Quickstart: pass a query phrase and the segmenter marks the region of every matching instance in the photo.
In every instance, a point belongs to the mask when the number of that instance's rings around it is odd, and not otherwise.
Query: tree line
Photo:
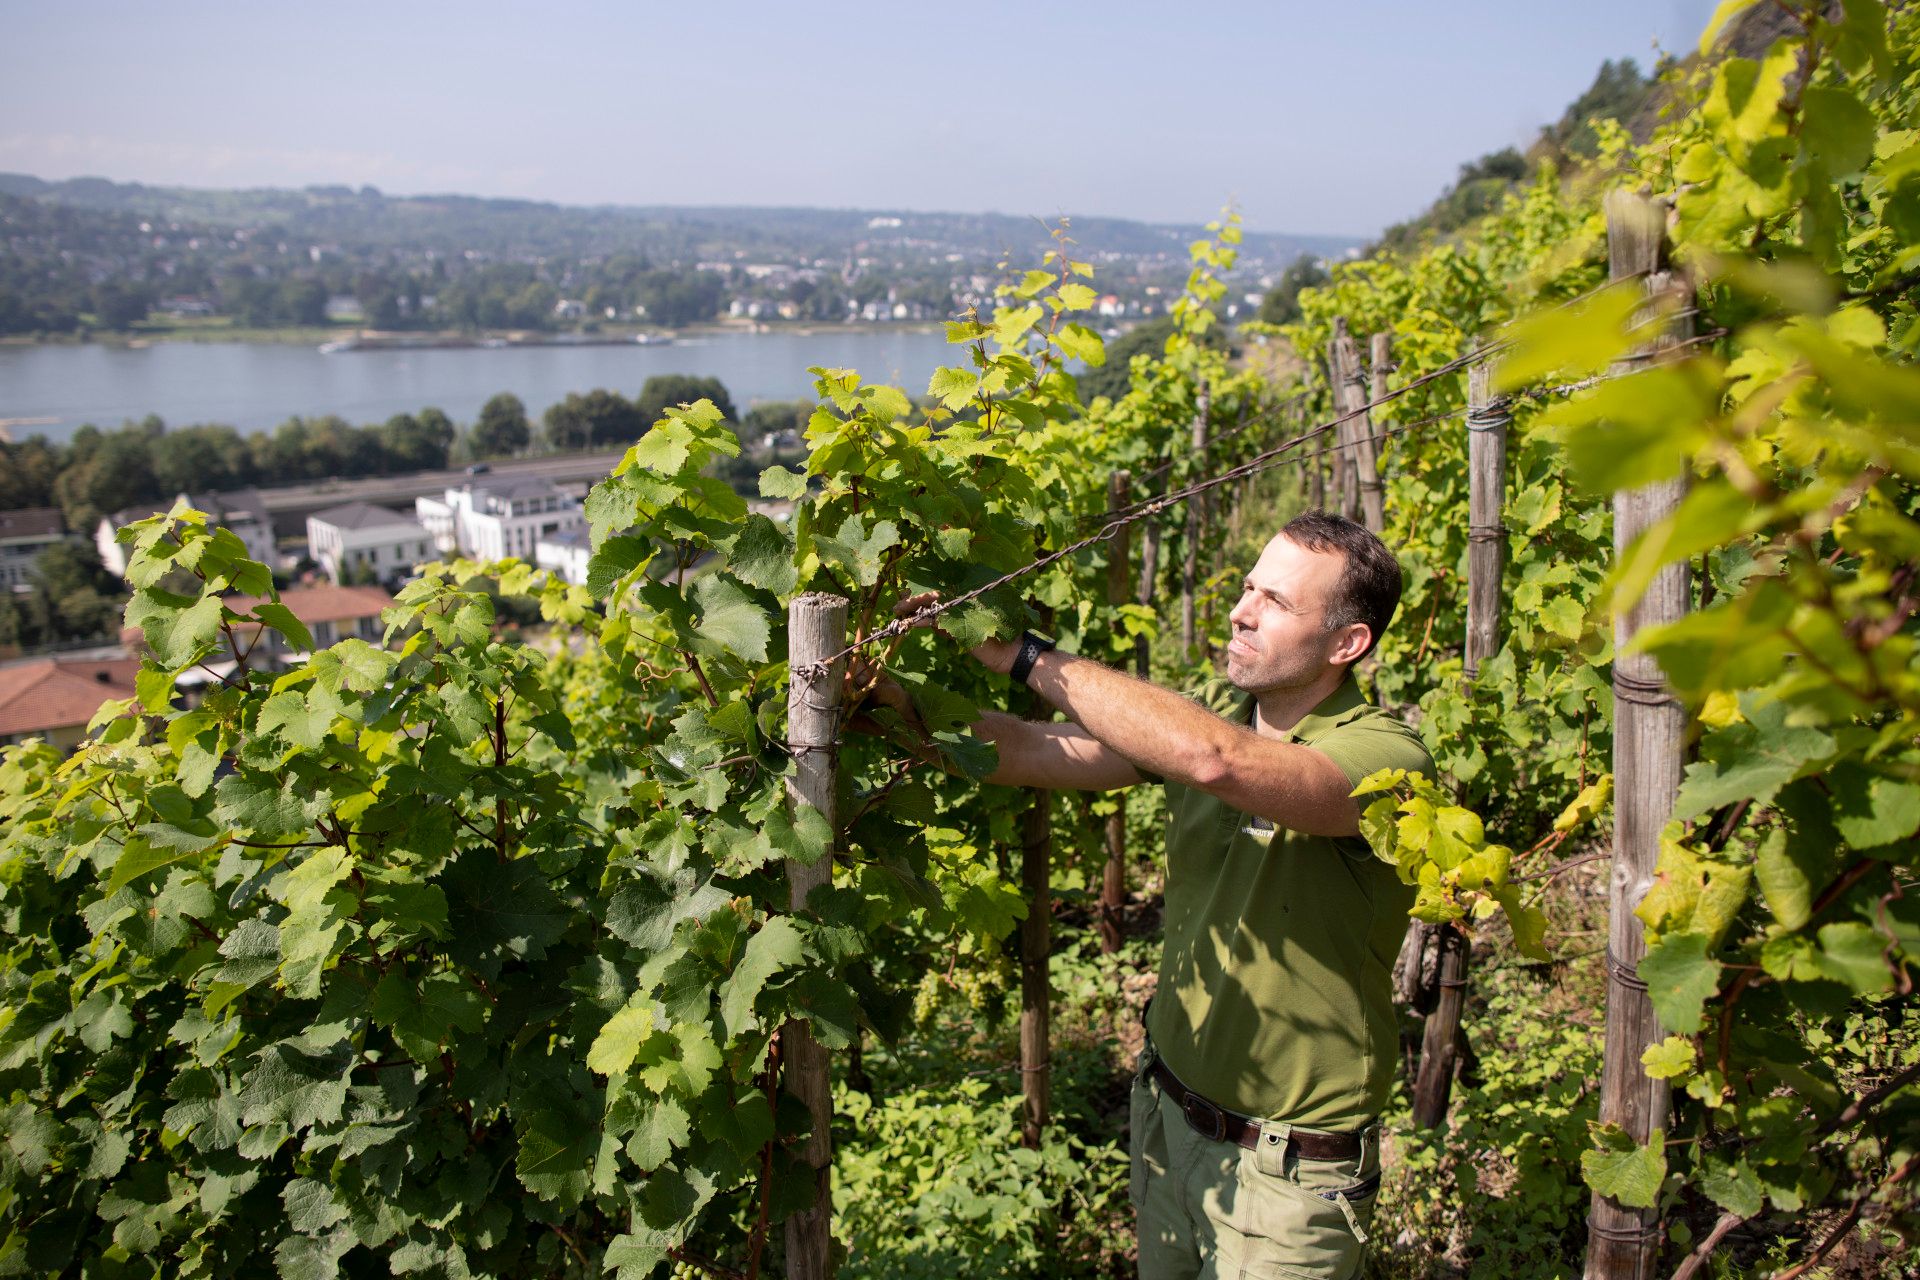
[[[465,429],[436,406],[394,415],[382,423],[356,426],[335,415],[292,416],[269,432],[244,433],[225,423],[169,427],[157,414],[110,430],[84,425],[64,444],[36,435],[19,442],[0,441],[0,510],[49,506],[61,509],[71,530],[90,531],[104,515],[144,504],[169,502],[177,494],[415,472],[526,453],[604,448],[636,438],[671,405],[709,398],[733,422],[740,421],[727,390],[716,378],[659,374],[646,380],[636,397],[605,389],[571,394],[545,411],[537,425],[513,393],[496,394]],[[749,413],[744,428],[752,434],[787,428],[788,419],[762,407]]]

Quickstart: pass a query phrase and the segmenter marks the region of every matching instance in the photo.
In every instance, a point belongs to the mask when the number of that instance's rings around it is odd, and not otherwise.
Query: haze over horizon
[[[767,5],[686,10],[593,3],[537,13],[495,1],[386,8],[355,0],[313,14],[219,1],[166,9],[110,0],[89,6],[16,7],[0,60],[0,168],[56,181],[82,176],[201,188],[373,185],[389,195],[471,195],[579,205],[736,206],[1097,216],[1191,225],[1235,199],[1254,230],[1363,237],[1418,211],[1475,155],[1527,142],[1588,85],[1603,60],[1688,52],[1712,8],[1712,0],[1624,0],[1599,11],[1491,0],[1454,5],[1254,6],[1210,26],[1154,7],[1065,4],[1041,12],[995,3],[957,14],[839,0],[804,9]]]

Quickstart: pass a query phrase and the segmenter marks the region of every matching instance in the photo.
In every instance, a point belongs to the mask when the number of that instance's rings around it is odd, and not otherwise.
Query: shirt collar
[[[1282,740],[1305,744],[1312,742],[1336,726],[1349,722],[1369,707],[1350,668],[1340,684],[1320,703],[1289,730],[1281,734]],[[1236,716],[1239,723],[1250,724],[1253,718],[1254,704],[1253,694],[1241,692],[1237,696]]]

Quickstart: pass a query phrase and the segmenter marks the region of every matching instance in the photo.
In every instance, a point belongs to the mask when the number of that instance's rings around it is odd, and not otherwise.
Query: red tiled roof
[[[385,608],[393,603],[393,596],[378,587],[319,585],[310,587],[292,587],[280,593],[280,601],[309,627],[322,622],[336,622],[378,615]],[[230,597],[224,602],[228,608],[243,614],[249,613],[266,597]]]
[[[105,701],[135,696],[134,679],[140,664],[136,659],[95,660],[43,658],[0,668],[0,737],[37,733],[70,726],[84,726]]]

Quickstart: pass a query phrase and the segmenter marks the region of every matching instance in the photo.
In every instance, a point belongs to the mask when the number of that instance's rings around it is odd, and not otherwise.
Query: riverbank
[[[447,347],[498,346],[537,347],[635,343],[643,333],[665,345],[677,339],[743,334],[783,334],[804,337],[847,333],[917,334],[941,331],[939,321],[860,321],[848,323],[770,320],[722,320],[670,329],[639,326],[606,326],[594,331],[464,330],[412,330],[384,331],[353,325],[254,327],[235,324],[223,317],[142,323],[127,332],[97,331],[75,334],[0,336],[0,347],[81,346],[132,349],[163,343],[232,343],[271,346],[312,346],[366,340],[377,346]]]

